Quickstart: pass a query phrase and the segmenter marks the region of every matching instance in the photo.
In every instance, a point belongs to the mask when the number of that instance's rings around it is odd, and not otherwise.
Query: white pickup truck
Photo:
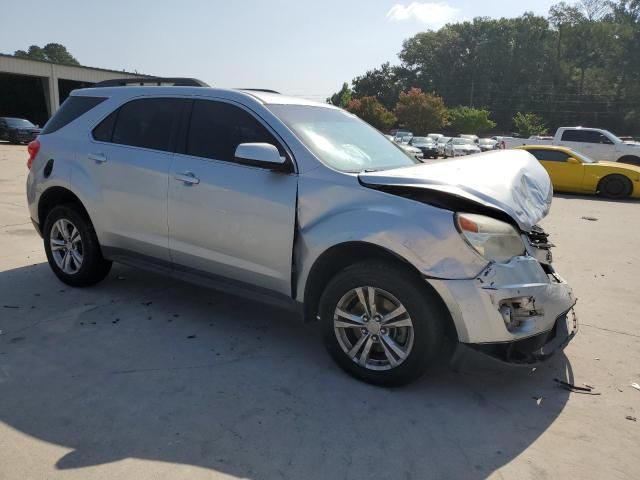
[[[523,145],[552,145],[566,147],[588,156],[596,160],[602,160],[640,165],[640,143],[623,141],[609,131],[600,129],[577,127],[560,127],[552,140],[533,138],[513,138],[507,137],[503,138],[504,148],[512,148]]]

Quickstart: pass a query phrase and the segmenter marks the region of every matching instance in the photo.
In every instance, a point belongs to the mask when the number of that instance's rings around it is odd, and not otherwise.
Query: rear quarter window
[[[72,96],[67,98],[55,115],[46,123],[41,133],[46,134],[52,133],[62,128],[86,113],[107,99],[103,97]]]

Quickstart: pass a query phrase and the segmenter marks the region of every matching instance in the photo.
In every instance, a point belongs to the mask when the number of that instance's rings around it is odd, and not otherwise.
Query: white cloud
[[[426,2],[413,2],[406,6],[402,4],[396,4],[391,7],[386,16],[387,20],[395,21],[414,20],[422,23],[432,28],[439,28],[455,19],[461,11],[443,2],[434,3]]]

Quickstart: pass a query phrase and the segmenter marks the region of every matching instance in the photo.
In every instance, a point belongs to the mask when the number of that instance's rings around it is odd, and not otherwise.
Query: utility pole
[[[470,107],[473,108],[474,106],[474,93],[475,85],[474,78],[474,74],[472,73],[471,85],[470,98]]]

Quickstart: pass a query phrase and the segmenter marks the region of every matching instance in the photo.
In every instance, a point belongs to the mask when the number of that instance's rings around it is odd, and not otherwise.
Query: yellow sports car
[[[554,190],[564,192],[598,194],[611,198],[624,198],[631,197],[640,198],[640,166],[613,162],[595,160],[565,147],[538,145],[523,145],[515,148],[526,150],[539,160],[550,176]]]

